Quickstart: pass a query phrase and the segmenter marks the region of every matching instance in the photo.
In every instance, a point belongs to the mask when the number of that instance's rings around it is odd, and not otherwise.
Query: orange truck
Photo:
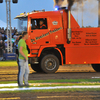
[[[60,9],[62,10],[54,11],[34,11],[30,13],[23,13],[15,17],[18,19],[18,24],[19,28],[18,29],[20,33],[23,31],[27,31],[29,36],[27,43],[29,50],[30,51],[28,57],[29,57],[29,61],[33,70],[34,70],[37,72],[42,72],[42,71],[46,73],[54,73],[58,70],[59,66],[60,65],[67,64],[65,65],[76,64],[92,64],[93,67],[95,71],[100,72],[100,28],[80,28],[79,24],[77,22],[72,15],[70,11],[71,10],[64,9]],[[45,26],[46,26],[45,29],[40,28],[40,21],[42,21]]]

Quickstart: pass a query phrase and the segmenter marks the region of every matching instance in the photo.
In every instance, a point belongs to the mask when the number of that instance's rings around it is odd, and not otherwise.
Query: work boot
[[[29,87],[30,85],[29,84],[25,84],[24,86]]]
[[[17,85],[20,87],[24,87],[26,85]]]

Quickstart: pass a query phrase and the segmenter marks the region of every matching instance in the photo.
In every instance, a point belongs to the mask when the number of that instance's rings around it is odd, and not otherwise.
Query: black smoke
[[[56,4],[58,4],[58,1],[60,0],[55,0]]]
[[[71,8],[75,2],[78,2],[79,4],[83,4],[81,3],[88,0],[67,0],[68,2],[68,4]]]
[[[79,2],[77,3],[81,4],[86,1],[88,0],[67,0],[68,2],[68,4],[71,8],[75,2]],[[58,1],[59,1],[60,0],[58,0]]]
[[[71,5],[73,5],[75,0],[68,0],[68,6],[71,7],[73,6]]]

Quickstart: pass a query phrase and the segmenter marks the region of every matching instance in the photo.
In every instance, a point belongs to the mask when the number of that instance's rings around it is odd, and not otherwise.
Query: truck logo
[[[37,43],[33,43],[36,41],[49,35],[50,34],[52,34],[56,32],[61,30],[63,28],[61,27],[56,29],[55,29],[51,31],[50,29],[50,31],[46,33],[41,35],[42,36],[35,37],[35,39],[31,39],[31,43],[35,44]],[[58,38],[57,36],[56,38]]]
[[[54,25],[58,25],[58,22],[57,21],[53,21],[52,24]]]

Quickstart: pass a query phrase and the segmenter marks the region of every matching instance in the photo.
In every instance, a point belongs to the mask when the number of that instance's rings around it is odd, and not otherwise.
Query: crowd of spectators
[[[3,60],[3,54],[6,53],[7,53],[7,29],[1,28],[0,29],[0,60]],[[12,30],[12,45],[13,51],[12,49],[13,53],[17,52],[15,51],[17,47],[16,48],[17,44],[17,38],[19,37],[17,31],[17,29],[15,28],[10,30]]]

